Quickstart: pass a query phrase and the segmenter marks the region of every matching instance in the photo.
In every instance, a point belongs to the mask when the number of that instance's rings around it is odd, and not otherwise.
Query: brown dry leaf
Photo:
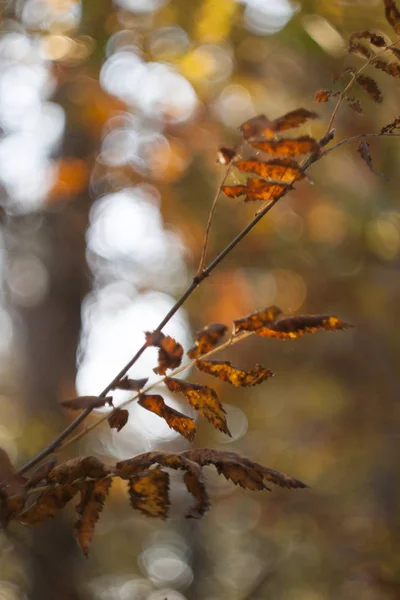
[[[374,79],[368,76],[362,75],[358,75],[356,78],[357,83],[366,91],[375,102],[380,103],[383,101],[383,96],[377,84]]]
[[[224,475],[228,479],[232,480],[235,484],[248,489],[257,490],[269,489],[264,482],[268,481],[282,487],[290,489],[304,488],[309,487],[302,482],[292,477],[278,471],[263,466],[242,456],[232,452],[223,452],[210,449],[192,449],[182,453],[182,454],[192,461],[197,463],[202,466],[209,465],[214,465],[219,473]]]
[[[261,383],[265,380],[274,375],[272,371],[257,364],[254,369],[248,372],[233,366],[230,362],[226,361],[225,362],[201,360],[196,363],[196,367],[201,371],[207,373],[220,379],[237,387],[247,387],[256,385]]]
[[[395,78],[400,78],[400,65],[396,63],[389,63],[382,60],[376,59],[370,64],[376,68],[383,71],[391,76]]]
[[[198,464],[183,456],[164,451],[146,453],[124,461],[117,463],[116,468],[117,476],[128,479],[147,469],[152,465],[156,464],[176,470],[184,470],[190,475],[184,481],[189,492],[193,495],[196,500],[196,505],[190,511],[187,516],[196,518],[204,514],[209,506],[209,499],[205,487],[203,475]]]
[[[49,472],[48,477],[49,481],[61,484],[69,483],[75,480],[87,477],[97,479],[106,476],[110,471],[99,459],[93,456],[88,456],[84,457],[80,457],[69,460],[57,466]]]
[[[247,185],[245,202],[252,201],[267,201],[276,200],[280,198],[293,188],[288,184],[270,182],[253,178],[248,178]]]
[[[327,331],[344,330],[353,326],[342,321],[335,316],[329,315],[311,315],[309,316],[298,316],[282,319],[256,330],[257,334],[263,337],[271,337],[284,340],[289,339],[296,339],[308,333],[314,333],[320,330]]]
[[[198,332],[196,334],[196,340],[194,346],[187,352],[187,356],[193,359],[209,351],[219,343],[226,333],[228,329],[226,325],[218,323],[214,323],[207,326]]]
[[[368,30],[364,30],[362,31],[356,32],[351,35],[349,39],[349,50],[351,51],[353,45],[355,40],[359,40],[361,39],[369,41],[373,46],[378,47],[383,47],[387,45],[383,37]]]
[[[32,525],[40,523],[54,516],[59,511],[64,508],[66,504],[70,501],[84,484],[84,482],[73,482],[46,490],[41,493],[31,506],[15,517],[23,523]]]
[[[398,9],[394,0],[384,0],[385,11],[385,15],[388,22],[392,27],[397,34],[400,35],[400,12]]]
[[[183,347],[170,336],[166,336],[161,332],[156,331],[152,332],[146,332],[146,342],[148,346],[154,346],[159,348],[158,359],[158,367],[154,368],[153,370],[156,374],[165,375],[167,369],[174,369],[180,366],[183,354]]]
[[[195,435],[196,429],[193,419],[166,405],[161,395],[142,394],[138,402],[145,409],[159,416],[165,420],[169,427],[173,429],[190,441],[193,441]]]
[[[279,307],[275,306],[270,306],[264,309],[250,314],[238,319],[234,320],[234,333],[236,334],[242,331],[254,331],[262,327],[267,323],[275,321],[282,313],[282,311]]]
[[[150,517],[154,517],[163,519],[167,519],[170,502],[169,501],[169,475],[158,467],[151,470],[147,470],[140,473],[129,479],[129,495],[131,504],[133,508],[139,510],[144,514]]]
[[[56,457],[52,457],[47,461],[41,464],[30,476],[26,484],[27,489],[37,486],[41,481],[47,481],[49,473],[53,470],[57,463]]]
[[[75,526],[76,535],[78,542],[84,554],[88,557],[88,551],[92,538],[95,526],[102,511],[112,483],[112,479],[108,478],[104,478],[96,481],[87,482],[81,489],[81,500],[76,509],[79,515]]]
[[[328,102],[331,97],[335,97],[339,96],[340,92],[336,91],[328,90],[320,90],[316,92],[315,101],[315,102],[320,103],[324,103]]]
[[[110,406],[113,400],[112,396],[103,397],[93,396],[83,396],[75,398],[61,401],[58,403],[65,408],[72,409],[70,410],[93,409],[103,407],[107,402]]]
[[[227,434],[231,435],[227,426],[225,412],[214,390],[208,387],[189,383],[175,378],[166,377],[164,382],[170,391],[174,392],[181,393],[192,407],[209,421],[214,427]]]
[[[127,376],[122,379],[115,385],[113,389],[117,389],[131,391],[139,391],[148,383],[148,378],[136,379],[131,379]]]
[[[310,153],[311,152],[316,152],[320,149],[317,141],[309,136],[302,136],[302,137],[290,139],[273,140],[263,141],[250,141],[251,146],[270,154],[286,156],[297,156]]]
[[[247,190],[247,186],[245,185],[236,185],[234,186],[222,186],[221,191],[227,196],[231,198],[235,198],[242,195],[246,194]]]
[[[400,49],[398,48],[392,47],[391,49],[390,47],[390,52],[392,52],[397,59],[400,59]]]
[[[383,127],[380,132],[382,134],[389,134],[398,129],[400,129],[400,117],[397,117],[394,121]]]
[[[129,410],[117,408],[112,412],[108,418],[108,422],[110,427],[116,429],[118,433],[127,423],[129,418]]]
[[[302,108],[290,112],[274,120],[270,120],[264,115],[260,115],[248,120],[240,126],[244,139],[247,140],[254,137],[265,137],[269,138],[273,137],[275,133],[291,129],[296,128],[304,123],[308,120],[318,118],[317,114]]]
[[[347,101],[349,107],[353,110],[359,114],[363,114],[363,111],[359,99],[358,101],[355,97],[351,97],[345,96],[345,100]]]
[[[370,153],[370,144],[364,140],[361,140],[358,147],[358,152],[363,160],[367,165],[368,167],[374,174],[379,176],[386,180],[389,179],[385,175],[375,170],[372,163],[372,159]]]
[[[236,154],[236,152],[232,149],[224,147],[222,147],[218,150],[217,157],[217,163],[223,165],[227,165],[232,161]]]
[[[234,166],[243,172],[256,174],[265,179],[272,179],[277,181],[290,182],[304,178],[304,175],[300,167],[297,162],[291,159],[276,159],[266,162],[259,161],[256,159],[234,161]]]

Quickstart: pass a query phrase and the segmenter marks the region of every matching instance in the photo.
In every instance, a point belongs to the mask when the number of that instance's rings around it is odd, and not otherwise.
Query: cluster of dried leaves
[[[314,98],[317,103],[325,103],[334,98],[338,98],[338,105],[344,99],[350,108],[359,114],[363,114],[361,102],[353,96],[348,96],[347,93],[354,83],[364,89],[373,101],[380,104],[383,100],[383,95],[378,84],[371,75],[365,75],[364,70],[369,67],[382,71],[392,77],[400,79],[400,49],[395,46],[400,42],[400,12],[393,0],[383,0],[386,18],[389,24],[396,34],[396,40],[391,40],[380,33],[369,30],[364,30],[353,33],[349,38],[348,51],[364,59],[364,64],[359,68],[347,67],[339,74],[334,76],[334,81],[344,78],[349,78],[348,82],[343,91],[331,90],[319,90]],[[372,172],[385,178],[382,174],[374,170],[370,153],[370,146],[365,140],[361,140],[358,149],[359,154]],[[396,118],[393,122],[382,128],[379,134],[384,135],[392,134],[400,128],[400,119]]]
[[[269,490],[268,483],[291,489],[307,487],[301,481],[247,459],[237,454],[206,449],[194,449],[176,454],[164,451],[150,452],[119,462],[114,466],[108,466],[93,456],[76,458],[56,466],[54,459],[43,464],[28,478],[16,474],[6,453],[0,450],[0,464],[4,480],[0,495],[0,517],[3,527],[13,520],[30,525],[38,524],[57,514],[78,494],[79,501],[76,507],[78,515],[75,525],[76,537],[83,551],[87,555],[95,526],[109,493],[114,478],[126,479],[131,506],[149,517],[167,518],[169,508],[169,473],[164,469],[184,470],[183,482],[195,501],[187,516],[195,518],[202,516],[209,508],[209,499],[206,489],[202,467],[212,465],[227,479],[240,486],[252,490]]]
[[[195,501],[187,517],[199,517],[207,511],[209,504],[202,468],[210,464],[235,484],[251,490],[266,490],[270,482],[289,489],[307,487],[301,481],[230,452],[221,452],[208,449],[193,449],[177,454],[166,452],[149,452],[110,466],[91,456],[74,459],[57,465],[55,459],[47,460],[28,476],[21,475],[60,446],[61,441],[94,409],[110,405],[112,409],[108,416],[109,427],[120,431],[130,419],[128,410],[113,405],[113,397],[106,393],[115,389],[135,392],[127,403],[136,400],[140,406],[164,419],[168,426],[192,442],[196,432],[194,419],[168,406],[160,393],[151,393],[156,384],[148,385],[148,379],[131,379],[126,374],[137,358],[148,347],[158,347],[158,363],[153,372],[163,377],[158,384],[174,394],[178,394],[216,429],[230,436],[224,408],[213,388],[202,384],[190,383],[176,376],[193,363],[199,371],[236,387],[249,387],[260,384],[274,375],[270,369],[257,364],[250,371],[239,368],[226,361],[210,360],[210,356],[249,335],[286,340],[295,340],[311,332],[343,330],[351,326],[332,315],[284,316],[280,308],[270,306],[235,320],[228,341],[222,341],[228,332],[228,326],[220,323],[211,324],[198,332],[193,347],[186,353],[190,361],[183,366],[184,349],[179,342],[160,331],[173,313],[171,311],[156,330],[145,334],[145,343],[132,360],[100,396],[86,396],[60,402],[66,409],[83,411],[73,425],[59,436],[57,445],[51,445],[17,473],[6,452],[0,448],[0,520],[5,527],[12,519],[27,524],[37,524],[55,515],[78,494],[76,535],[83,552],[87,554],[95,526],[107,498],[114,477],[126,480],[128,493],[132,507],[151,517],[167,518],[169,505],[169,469],[183,471],[183,482]],[[304,178],[306,168],[325,153],[322,149],[333,139],[334,131],[329,128],[326,135],[318,142],[308,135],[287,138],[286,133],[316,118],[317,114],[300,107],[274,120],[263,115],[247,120],[240,128],[244,146],[258,152],[246,160],[230,149],[221,147],[218,157],[220,163],[252,176],[243,184],[222,186],[221,191],[230,198],[245,196],[245,202],[260,200],[272,206],[292,188],[294,183]],[[316,102],[326,102],[333,97],[338,98],[331,120],[330,126],[343,99],[357,112],[362,112],[360,101],[346,95],[353,83],[359,84],[377,103],[384,97],[374,79],[361,73],[369,65],[396,78],[400,77],[400,63],[382,60],[382,54],[390,52],[393,60],[400,60],[400,50],[378,33],[369,31],[359,31],[350,36],[349,51],[363,57],[367,61],[361,69],[346,68],[340,77],[351,76],[343,92],[321,89],[316,96]],[[383,0],[388,22],[400,36],[400,13],[392,0]],[[175,311],[212,269],[208,266],[175,304]],[[373,171],[368,144],[362,139],[358,152]],[[400,116],[378,133],[388,136],[400,128]],[[210,264],[216,265],[235,244],[232,243]],[[236,245],[242,238],[240,233],[235,240]]]

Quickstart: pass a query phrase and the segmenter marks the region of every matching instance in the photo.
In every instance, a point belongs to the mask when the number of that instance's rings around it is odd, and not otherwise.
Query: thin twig
[[[342,140],[333,145],[329,147],[320,154],[320,158],[321,158],[328,154],[332,151],[345,144],[365,138],[374,137],[400,137],[400,134],[388,133],[368,133],[366,134],[359,134],[355,136]]]
[[[388,50],[395,46],[400,42],[400,37],[391,44],[387,46],[373,56],[369,58],[365,64],[363,65],[352,75],[350,80],[343,90],[340,94],[331,116],[330,120],[327,127],[326,136],[332,128],[334,120],[347,92],[352,86],[358,77],[367,67],[371,65],[376,58],[384,54]]]
[[[74,436],[69,439],[60,446],[59,450],[63,449],[75,442],[100,425],[109,419],[111,415],[120,409],[125,407],[135,401],[138,400],[141,394],[146,394],[164,382],[165,378],[160,379],[160,380],[148,385],[141,392],[136,394],[122,403],[117,407],[102,416],[92,423],[88,425]],[[198,360],[208,359],[215,354],[255,334],[255,332],[242,332],[239,334],[231,337],[226,342],[215,347],[206,353],[182,365],[173,371],[168,377],[175,377],[195,365]]]
[[[203,270],[206,258],[207,251],[210,231],[218,200],[222,192],[222,188],[230,175],[233,164],[233,159],[232,159],[218,188],[213,200],[213,202],[209,213],[208,220],[205,232],[202,250],[198,268],[197,275],[199,275]],[[240,157],[240,150],[235,156],[236,160]]]

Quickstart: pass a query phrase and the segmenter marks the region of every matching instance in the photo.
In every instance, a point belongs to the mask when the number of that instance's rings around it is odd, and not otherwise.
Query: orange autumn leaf
[[[290,138],[278,140],[258,141],[257,140],[249,142],[252,146],[269,154],[272,154],[286,156],[296,156],[319,151],[319,146],[317,141],[309,136],[303,136],[298,138]]]
[[[180,366],[183,354],[183,347],[170,336],[166,336],[161,332],[156,331],[152,332],[146,332],[146,342],[148,346],[154,346],[159,348],[158,359],[158,367],[154,368],[153,370],[156,374],[165,375],[167,369],[174,369]]]
[[[192,359],[211,350],[212,348],[216,346],[221,339],[227,332],[227,326],[219,323],[213,323],[196,333],[196,340],[194,346],[187,352],[187,356]]]
[[[156,467],[155,469],[143,471],[129,479],[129,485],[128,489],[131,506],[140,511],[147,516],[157,518],[166,519],[168,515],[169,505],[169,474]]]
[[[118,433],[127,423],[129,418],[129,410],[117,408],[112,412],[108,418],[108,422],[111,429],[116,429]]]
[[[209,421],[214,427],[227,434],[231,435],[227,426],[225,412],[214,390],[208,387],[189,383],[175,378],[165,377],[164,382],[170,391],[174,392],[181,393],[192,407]]]
[[[234,186],[222,186],[221,191],[227,196],[231,198],[235,198],[242,195],[246,194],[247,190],[247,186],[245,185],[236,185]]]
[[[236,334],[242,331],[255,331],[263,326],[267,323],[275,321],[282,313],[282,311],[279,307],[275,306],[271,306],[264,309],[250,314],[235,320],[234,321],[234,333]]]
[[[315,102],[318,103],[324,103],[328,102],[330,98],[339,96],[340,92],[336,91],[328,90],[320,90],[316,92],[315,98]]]
[[[292,182],[296,180],[304,178],[304,176],[299,165],[293,159],[276,159],[266,162],[259,161],[256,159],[251,159],[249,160],[241,160],[233,163],[236,168],[243,172],[256,174],[265,179],[271,179],[286,182]]]
[[[288,184],[280,184],[253,178],[247,180],[247,186],[245,202],[252,201],[266,201],[277,200],[293,188]]]
[[[161,395],[141,394],[138,403],[147,410],[159,416],[165,420],[169,427],[173,429],[190,441],[193,441],[196,429],[193,419],[166,405]]]
[[[308,333],[314,333],[320,330],[325,331],[333,331],[346,329],[353,326],[343,321],[332,315],[311,315],[309,316],[298,316],[285,318],[269,324],[256,330],[257,334],[263,337],[271,337],[279,339],[296,339]]]
[[[225,362],[200,360],[196,363],[196,367],[201,371],[216,377],[237,387],[247,387],[259,384],[275,374],[269,369],[257,364],[254,369],[248,372],[244,370],[234,367],[230,362],[226,361]]]
[[[93,534],[95,526],[102,511],[112,483],[112,479],[108,478],[103,478],[96,481],[90,481],[85,483],[84,487],[80,490],[81,496],[81,500],[76,509],[78,514],[78,518],[75,527],[76,536],[79,544],[84,554],[88,556],[89,547]]]

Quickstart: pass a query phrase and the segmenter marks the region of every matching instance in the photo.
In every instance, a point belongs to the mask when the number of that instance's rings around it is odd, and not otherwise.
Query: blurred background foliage
[[[216,164],[216,150],[222,145],[237,144],[239,123],[261,112],[273,118],[301,106],[312,110],[315,91],[331,87],[332,75],[362,59],[346,56],[346,38],[355,30],[373,28],[390,34],[381,0],[169,0],[3,0],[1,7],[0,82],[1,288],[0,333],[0,443],[19,465],[53,438],[71,418],[56,402],[73,394],[97,394],[143,341],[143,330],[156,325],[195,273],[210,203],[225,169]],[[233,450],[306,481],[312,490],[257,494],[238,490],[209,471],[213,509],[200,521],[185,521],[182,515],[187,498],[178,477],[172,488],[171,520],[157,523],[131,511],[124,488],[116,485],[98,525],[88,562],[82,557],[73,537],[73,511],[34,530],[14,523],[0,538],[0,599],[199,600],[237,600],[271,598],[282,600],[392,600],[400,598],[398,433],[399,429],[400,278],[399,152],[397,139],[372,141],[375,168],[389,175],[388,183],[370,173],[352,145],[343,146],[309,170],[314,184],[301,182],[205,282],[166,329],[189,349],[194,331],[213,321],[226,322],[274,302],[290,313],[334,313],[357,327],[342,334],[321,334],[293,342],[248,339],[220,357],[247,368],[259,362],[277,372],[267,384],[244,391],[214,384],[227,410],[232,441],[200,421],[195,445]],[[187,446],[162,420],[133,405],[129,425],[119,434],[99,429],[62,455],[95,454],[110,462],[155,448],[181,450]],[[386,100],[377,106],[360,90],[364,117],[343,106],[336,123],[336,139],[379,129],[399,115],[399,84],[382,73],[375,74]],[[211,237],[210,255],[215,255],[254,215],[254,206],[221,197]],[[305,127],[304,133],[322,136],[333,106],[317,105],[321,119]],[[156,360],[149,350],[131,372],[132,376],[147,377]],[[189,411],[165,393],[168,404]],[[190,379],[201,383],[205,377],[193,372]]]

